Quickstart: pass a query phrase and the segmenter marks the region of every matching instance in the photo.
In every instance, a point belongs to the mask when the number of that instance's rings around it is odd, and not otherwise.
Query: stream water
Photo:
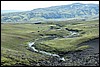
[[[34,47],[35,43],[38,39],[37,39],[33,42],[29,42],[28,45],[29,49],[32,51],[36,52],[47,55],[55,57],[58,57],[59,59],[60,60],[65,61],[65,58],[64,57],[60,57],[58,54],[54,54],[47,52],[44,51],[40,51]],[[68,31],[72,34],[68,36],[65,36],[65,38],[68,37],[66,38],[70,37],[74,37],[74,35],[79,35],[78,32],[72,31]]]

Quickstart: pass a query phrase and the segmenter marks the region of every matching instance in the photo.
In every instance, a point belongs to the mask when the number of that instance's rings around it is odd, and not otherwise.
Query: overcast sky
[[[41,8],[53,6],[61,5],[65,5],[74,3],[78,3],[89,4],[90,3],[95,4],[99,4],[99,1],[1,1],[1,10],[31,10],[37,8]]]

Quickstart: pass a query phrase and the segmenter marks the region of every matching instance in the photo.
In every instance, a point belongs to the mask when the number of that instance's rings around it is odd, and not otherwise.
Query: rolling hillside
[[[34,9],[30,11],[18,12],[10,13],[2,14],[1,17],[1,21],[4,22],[23,22],[27,21],[25,22],[30,21],[28,22],[33,21],[35,21],[40,20],[38,21],[47,20],[53,20],[58,19],[56,20],[61,19],[61,20],[64,19],[68,19],[75,18],[79,19],[82,18],[80,19],[85,18],[83,19],[92,18],[90,17],[94,18],[97,17],[95,18],[99,17],[99,4],[84,4],[78,3],[75,3],[68,5],[54,6],[46,8],[40,8]]]

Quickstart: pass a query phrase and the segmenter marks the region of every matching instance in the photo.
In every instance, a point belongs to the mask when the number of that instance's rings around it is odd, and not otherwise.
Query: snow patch
[[[69,6],[72,7],[73,7],[73,5]]]
[[[87,6],[89,5],[84,5]]]

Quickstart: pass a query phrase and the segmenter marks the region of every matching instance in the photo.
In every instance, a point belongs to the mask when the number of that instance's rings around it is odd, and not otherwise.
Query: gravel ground
[[[75,52],[77,53],[73,52],[69,54],[67,54],[65,55],[66,59],[65,57],[66,61],[58,61],[60,60],[56,57],[51,57],[47,60],[45,61],[41,61],[37,63],[39,67],[40,66],[99,66],[99,53],[89,54],[88,51],[84,51],[80,52]],[[89,50],[89,52],[90,52],[90,51]]]

